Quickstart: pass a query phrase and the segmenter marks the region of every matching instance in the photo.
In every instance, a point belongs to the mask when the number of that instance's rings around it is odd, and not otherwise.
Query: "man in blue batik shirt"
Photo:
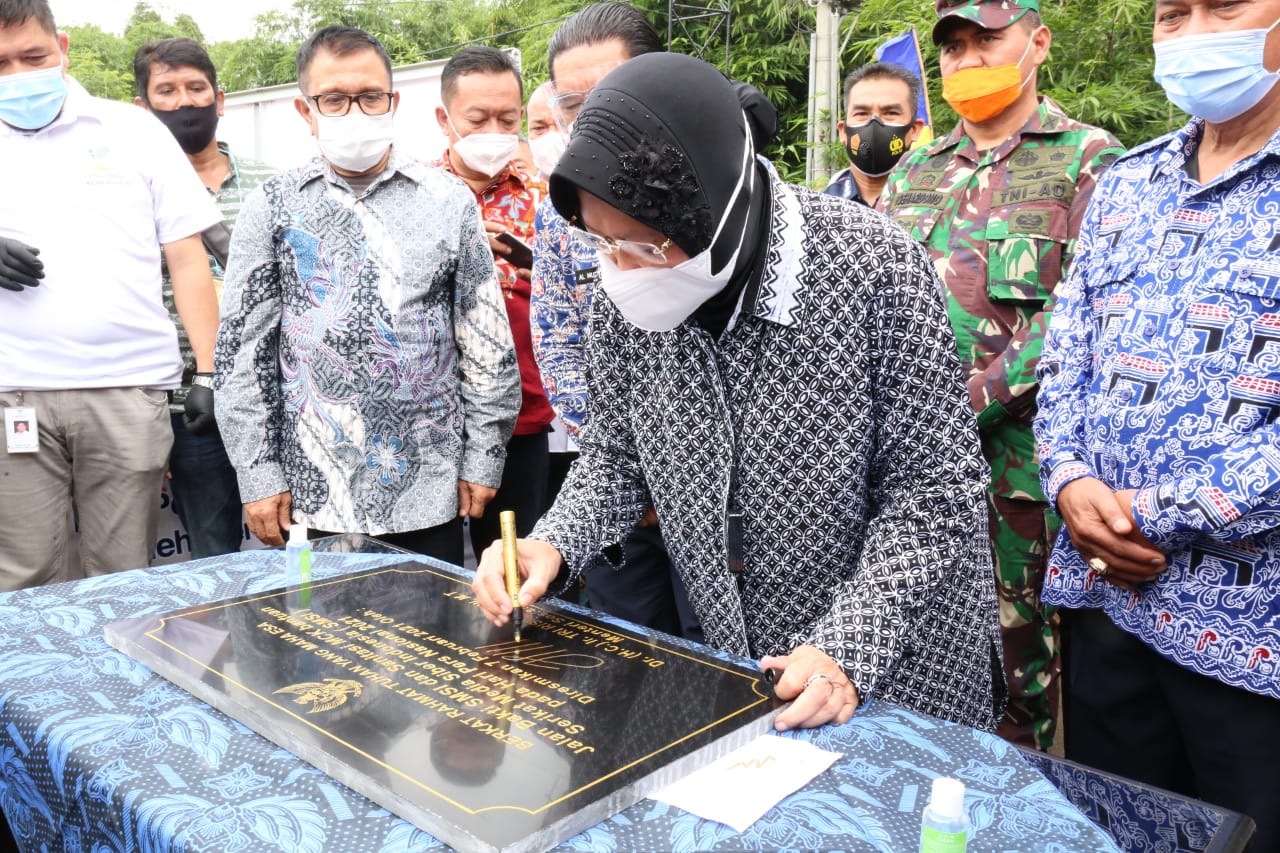
[[[595,250],[576,237],[548,200],[539,207],[535,220],[534,264],[531,285],[531,313],[534,352],[549,400],[575,441],[588,413],[585,370],[589,309],[599,275]],[[603,2],[585,7],[564,22],[548,43],[548,62],[553,84],[552,112],[561,129],[567,133],[587,93],[613,68],[636,55],[662,50],[662,40],[641,12],[625,3]],[[621,618],[700,641],[703,637],[680,578],[671,565],[656,523],[638,527],[623,545],[623,553],[603,555],[586,572],[586,591],[590,605]]]
[[[1101,180],[1082,228],[1071,276],[1054,310],[1038,372],[1041,387],[1036,425],[1045,491],[1066,521],[1047,570],[1043,601],[1066,608],[1066,751],[1068,758],[1242,811],[1259,823],[1254,850],[1280,850],[1280,598],[1280,197],[1280,89],[1274,69],[1280,65],[1280,0],[1224,5],[1212,0],[1156,0],[1155,75],[1174,104],[1195,117],[1186,127],[1122,155]]]

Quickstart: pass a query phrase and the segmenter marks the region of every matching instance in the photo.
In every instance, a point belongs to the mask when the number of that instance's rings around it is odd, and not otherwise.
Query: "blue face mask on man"
[[[0,76],[0,121],[22,130],[36,130],[47,126],[58,117],[67,96],[67,86],[61,64],[52,67],[16,74]]]
[[[1254,107],[1280,79],[1280,71],[1268,71],[1263,63],[1267,37],[1280,21],[1267,28],[1197,34],[1155,43],[1155,79],[1164,89],[1170,101],[1184,111],[1212,123],[1221,123],[1237,117]]]

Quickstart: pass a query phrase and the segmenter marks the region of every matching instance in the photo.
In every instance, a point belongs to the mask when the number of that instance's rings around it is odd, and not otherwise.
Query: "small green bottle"
[[[286,586],[299,586],[301,607],[308,607],[310,602],[311,586],[311,562],[312,554],[311,545],[307,537],[307,525],[295,522],[290,526],[286,546]]]
[[[923,814],[919,853],[965,853],[970,825],[964,807],[965,785],[957,779],[946,777],[938,777],[933,780],[930,801]]]

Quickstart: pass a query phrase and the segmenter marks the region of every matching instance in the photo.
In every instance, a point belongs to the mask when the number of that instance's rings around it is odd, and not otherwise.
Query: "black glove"
[[[13,291],[22,291],[24,287],[35,287],[44,276],[43,264],[38,258],[39,250],[12,238],[0,237],[0,287]]]
[[[190,388],[185,402],[183,420],[188,431],[195,435],[212,435],[218,431],[214,412],[214,393],[211,387],[199,383],[202,379],[210,381],[213,375],[197,373],[195,381]]]

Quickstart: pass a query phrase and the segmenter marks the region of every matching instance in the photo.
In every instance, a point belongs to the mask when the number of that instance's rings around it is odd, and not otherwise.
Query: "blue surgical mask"
[[[67,87],[62,67],[60,63],[54,67],[16,74],[0,76],[0,121],[22,130],[34,130],[42,128],[53,122],[61,111],[67,95]]]
[[[1280,79],[1280,71],[1267,71],[1264,65],[1264,52],[1268,35],[1280,21],[1267,28],[1191,35],[1155,43],[1155,79],[1164,89],[1170,101],[1184,111],[1212,123],[1222,123],[1237,117],[1254,107]]]

